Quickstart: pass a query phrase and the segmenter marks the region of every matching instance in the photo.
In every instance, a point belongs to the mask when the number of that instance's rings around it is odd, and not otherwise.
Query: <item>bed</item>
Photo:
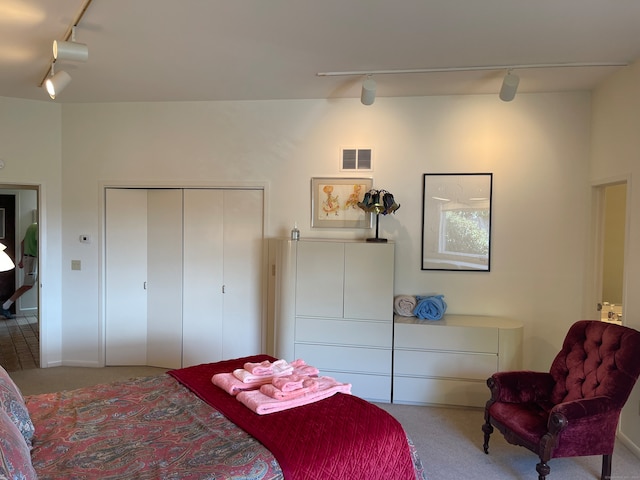
[[[338,393],[319,401],[269,414],[257,414],[236,398],[212,383],[212,375],[232,371],[248,362],[275,361],[272,356],[258,355],[169,371],[165,374],[67,391],[23,397],[5,371],[0,372],[0,478],[42,479],[248,479],[324,480],[329,479],[426,479],[425,473],[414,447],[399,423],[382,409],[353,395]]]

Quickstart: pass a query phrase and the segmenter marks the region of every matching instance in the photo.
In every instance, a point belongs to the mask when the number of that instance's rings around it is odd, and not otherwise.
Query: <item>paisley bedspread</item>
[[[283,479],[282,471],[271,453],[260,443],[192,393],[169,375],[161,375],[49,394],[27,396],[26,401],[31,418],[35,426],[32,454],[32,462],[39,479],[101,479],[177,480],[230,478],[251,480]]]

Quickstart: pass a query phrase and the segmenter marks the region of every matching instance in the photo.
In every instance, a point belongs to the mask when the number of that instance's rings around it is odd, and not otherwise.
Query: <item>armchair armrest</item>
[[[551,409],[549,422],[551,422],[551,417],[563,417],[567,422],[576,421],[585,421],[589,422],[593,421],[593,417],[604,415],[608,416],[612,415],[617,419],[620,410],[616,407],[609,396],[598,396],[586,399],[579,399],[558,404]]]
[[[510,371],[508,372],[498,372],[494,374],[487,380],[487,384],[492,393],[491,402],[521,403],[538,402],[548,402],[554,385],[554,381],[550,374],[545,372],[521,371]]]

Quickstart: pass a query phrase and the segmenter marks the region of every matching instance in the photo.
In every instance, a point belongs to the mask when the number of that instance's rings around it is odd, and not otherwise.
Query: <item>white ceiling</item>
[[[60,62],[55,71],[63,69],[72,76],[72,82],[54,101],[60,102],[169,101],[289,99],[359,97],[362,76],[317,77],[317,72],[386,70],[503,65],[610,62],[631,63],[640,57],[640,0],[92,0],[76,29],[76,40],[89,46],[89,58],[86,63]],[[50,68],[52,41],[64,39],[87,0],[0,0],[0,96],[45,100],[49,97],[39,86]],[[498,93],[505,70],[399,75],[376,75],[378,97],[453,94]],[[515,72],[521,77],[519,92],[544,92],[591,89],[619,67],[522,69]]]

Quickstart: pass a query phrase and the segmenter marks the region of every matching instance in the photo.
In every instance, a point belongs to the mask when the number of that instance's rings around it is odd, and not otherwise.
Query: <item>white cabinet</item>
[[[392,243],[371,243],[356,241],[303,239],[298,241],[274,240],[270,243],[270,256],[274,277],[274,322],[272,335],[276,357],[292,360],[300,358],[320,369],[321,373],[352,384],[352,393],[371,400],[389,402],[391,397],[393,314],[394,248]]]
[[[217,189],[213,188],[173,189],[141,189],[109,188],[106,192],[106,364],[111,365],[149,365],[176,368],[263,352],[263,191],[259,189]]]
[[[522,327],[520,322],[498,317],[465,315],[445,315],[441,321],[421,321],[413,317],[395,316],[394,331],[393,402],[409,404],[439,404],[483,407],[491,395],[485,381],[496,371],[515,370],[521,369]]]

